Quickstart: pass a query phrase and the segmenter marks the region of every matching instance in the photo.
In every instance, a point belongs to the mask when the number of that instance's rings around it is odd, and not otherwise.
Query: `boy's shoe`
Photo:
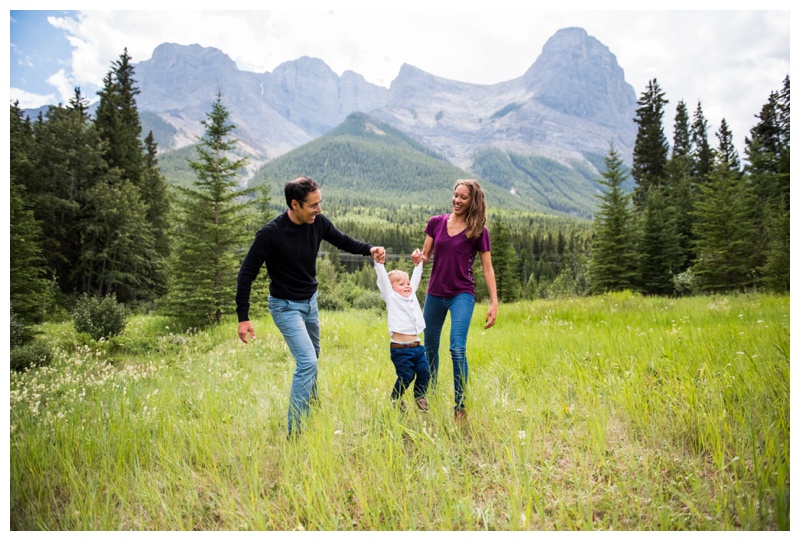
[[[425,413],[429,412],[429,406],[427,400],[423,397],[421,397],[416,400],[416,404],[419,410]]]
[[[461,409],[462,410],[455,410],[454,415],[454,420],[455,420],[457,424],[462,424],[466,423],[467,419],[467,414],[465,410]]]

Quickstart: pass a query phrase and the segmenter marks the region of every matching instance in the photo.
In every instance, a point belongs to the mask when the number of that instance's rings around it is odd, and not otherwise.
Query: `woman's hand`
[[[497,317],[498,307],[496,304],[492,304],[487,312],[486,319],[486,323],[483,329],[488,329],[494,325]]]

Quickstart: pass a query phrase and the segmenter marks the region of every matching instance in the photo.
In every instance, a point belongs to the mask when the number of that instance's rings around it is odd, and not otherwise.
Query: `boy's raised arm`
[[[386,294],[387,295],[392,292],[392,289],[388,274],[383,263],[379,263],[375,260],[374,265],[377,277],[377,285],[381,293],[382,298],[386,298]]]

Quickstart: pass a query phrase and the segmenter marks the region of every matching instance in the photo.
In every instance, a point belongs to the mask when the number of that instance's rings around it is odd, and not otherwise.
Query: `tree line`
[[[63,316],[80,296],[107,297],[197,325],[215,322],[233,312],[237,269],[256,231],[283,206],[282,193],[273,197],[267,184],[254,188],[239,188],[248,161],[238,156],[234,131],[220,91],[203,121],[204,135],[186,156],[195,177],[170,186],[161,170],[153,132],[144,136],[136,104],[137,89],[131,58],[125,50],[105,76],[94,116],[78,87],[67,105],[52,106],[31,121],[15,103],[11,107],[11,212],[10,275],[12,315],[29,324]],[[563,295],[581,295],[621,289],[668,295],[687,292],[764,287],[788,292],[789,190],[789,77],[781,91],[771,94],[747,140],[747,166],[741,166],[724,119],[718,133],[719,145],[711,149],[700,103],[691,124],[684,103],[678,104],[671,155],[661,124],[665,98],[654,80],[640,99],[636,121],[639,125],[632,169],[627,171],[613,146],[607,155],[601,184],[605,187],[593,222],[493,208],[489,224],[499,293],[502,301]],[[342,200],[325,207],[342,231],[401,255],[422,245],[424,225],[432,213],[447,212],[446,197],[441,207],[397,201],[392,209],[381,209],[365,199],[362,207]],[[370,262],[347,262],[329,245],[319,266],[320,302],[325,308],[380,306]],[[263,276],[254,284],[256,297],[265,296],[267,281]],[[480,270],[476,269],[479,297],[486,294]],[[622,188],[630,174],[635,182],[632,194]],[[389,266],[409,265],[408,259],[391,260]]]
[[[635,120],[639,127],[633,153],[633,166],[626,172],[618,152],[612,146],[605,160],[602,183],[605,189],[595,218],[589,273],[592,293],[628,289],[649,294],[666,295],[761,288],[781,292],[789,292],[790,130],[790,81],[787,75],[780,90],[771,92],[745,142],[746,163],[742,164],[733,143],[733,136],[724,117],[716,133],[717,145],[713,148],[708,139],[708,125],[699,102],[691,120],[684,101],[677,103],[671,150],[664,132],[662,121],[666,97],[654,78],[640,97]],[[633,193],[627,193],[620,188],[630,175],[634,181]]]
[[[88,101],[77,87],[68,104],[50,108],[32,121],[20,109],[17,102],[11,105],[10,140],[10,237],[11,308],[20,318],[35,323],[67,304],[67,297],[82,294],[93,296],[115,295],[122,303],[151,301],[167,292],[166,264],[170,248],[169,214],[170,206],[166,183],[158,168],[157,147],[151,132],[144,139],[135,100],[137,94],[131,61],[125,50],[105,77],[94,117],[90,117]]]

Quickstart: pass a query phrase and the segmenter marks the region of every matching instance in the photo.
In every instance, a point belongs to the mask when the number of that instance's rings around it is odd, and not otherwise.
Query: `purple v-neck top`
[[[490,251],[490,241],[488,229],[484,228],[483,233],[474,239],[467,238],[465,230],[452,237],[447,232],[447,220],[450,214],[431,216],[424,232],[433,239],[433,265],[428,286],[427,293],[433,295],[443,297],[449,297],[464,293],[475,295],[474,277],[472,269],[477,252]]]

